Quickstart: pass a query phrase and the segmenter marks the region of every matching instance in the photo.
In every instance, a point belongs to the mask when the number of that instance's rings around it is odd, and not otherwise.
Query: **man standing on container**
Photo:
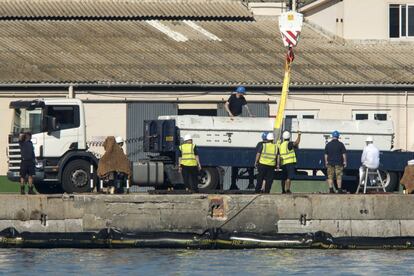
[[[342,181],[343,169],[347,166],[346,149],[343,143],[339,141],[340,133],[335,130],[332,134],[332,140],[326,144],[324,157],[328,175],[327,182],[329,186],[329,193],[334,193],[333,183],[334,175],[336,178],[338,189],[338,193],[344,193],[342,189]]]
[[[373,137],[369,135],[366,139],[366,145],[363,150],[362,156],[361,157],[361,161],[362,165],[359,169],[360,180],[360,184],[365,179],[365,175],[366,169],[367,168],[375,170],[379,167],[380,160],[379,155],[380,154],[379,150],[373,143]]]
[[[252,117],[252,115],[247,105],[247,102],[244,96],[246,93],[246,88],[242,86],[238,86],[235,91],[229,98],[225,104],[225,108],[229,116],[232,117],[238,116],[242,114],[242,109],[244,105],[250,117]]]
[[[258,171],[257,181],[255,191],[257,193],[263,192],[262,188],[264,179],[265,183],[264,193],[270,193],[270,192],[274,177],[274,173],[276,165],[277,149],[277,145],[273,143],[274,137],[273,133],[267,133],[267,140],[260,145],[258,145],[255,163],[255,167],[257,167]]]
[[[289,131],[284,131],[282,135],[284,141],[280,144],[279,151],[279,155],[280,157],[279,162],[282,168],[282,193],[291,194],[290,186],[291,188],[291,180],[294,176],[295,173],[296,161],[297,163],[295,149],[297,149],[299,145],[302,133],[298,132],[298,136],[294,143],[290,141],[291,135]]]
[[[184,142],[179,148],[180,152],[179,157],[179,172],[181,172],[184,180],[185,187],[193,192],[198,192],[198,174],[201,169],[199,158],[196,145],[193,143],[191,135],[188,134],[184,136]]]
[[[20,190],[22,195],[26,194],[25,193],[25,188],[26,176],[28,180],[29,191],[28,189],[28,194],[35,194],[33,187],[33,177],[35,174],[35,157],[33,145],[31,141],[31,133],[27,132],[28,133],[20,134],[19,141],[20,150],[21,154],[20,173]]]

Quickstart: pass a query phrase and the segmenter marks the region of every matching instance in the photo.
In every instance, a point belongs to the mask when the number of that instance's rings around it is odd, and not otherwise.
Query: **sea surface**
[[[0,274],[21,275],[60,275],[65,274],[88,275],[296,275],[301,274],[324,275],[414,275],[414,251],[394,250],[296,250],[284,249],[236,250],[187,250],[165,249],[119,249],[115,250],[105,249],[94,250],[86,249],[0,249]]]

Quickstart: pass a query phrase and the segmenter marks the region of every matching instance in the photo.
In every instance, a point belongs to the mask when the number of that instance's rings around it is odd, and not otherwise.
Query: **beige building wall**
[[[388,7],[389,1],[387,0],[346,0],[344,3],[344,33],[343,38],[348,39],[388,39]]]
[[[320,9],[315,10],[305,14],[305,20],[321,28],[325,31],[333,35],[341,36],[343,29],[343,23],[340,19],[342,18],[343,10],[343,2],[339,2],[333,5],[325,6]]]
[[[87,139],[86,139],[89,144],[89,149],[95,153],[104,154],[104,148],[95,142],[103,142],[107,136],[122,136],[125,140],[126,136],[126,105],[125,103],[85,103],[86,133]]]
[[[306,7],[303,11],[307,20],[312,23],[333,34],[345,39],[362,40],[389,40],[389,4],[414,4],[414,0],[394,1],[396,0],[344,0],[331,6],[327,5],[323,5],[317,6],[313,9],[306,10]],[[329,2],[333,3],[337,1],[317,1],[320,2]],[[343,24],[341,21],[343,18]]]
[[[409,123],[414,121],[414,95],[403,93],[350,93],[344,94],[331,92],[327,93],[321,92],[316,93],[310,92],[291,92],[287,105],[286,112],[292,114],[300,112],[315,114],[317,118],[346,119],[352,119],[353,113],[358,112],[380,111],[387,113],[389,119],[393,120],[395,131],[395,148],[406,149],[414,152],[414,130]],[[109,135],[120,135],[126,138],[126,131],[127,105],[124,101],[155,101],[159,100],[176,102],[183,106],[189,103],[208,103],[208,107],[213,102],[222,102],[228,99],[229,94],[214,95],[210,94],[191,97],[189,102],[188,95],[170,95],[166,98],[160,98],[152,93],[144,94],[122,94],[122,103],[114,103],[114,97],[110,95],[76,95],[85,101],[85,112],[87,127],[87,141],[99,142]],[[0,101],[0,116],[2,120],[0,131],[0,149],[0,175],[5,175],[7,171],[7,160],[6,156],[7,138],[10,128],[12,112],[8,109],[9,102],[17,99],[2,97]],[[269,91],[268,93],[259,95],[247,94],[247,102],[268,102],[271,108],[269,116],[274,116],[276,112],[276,101],[279,101],[279,97],[274,95],[280,91]],[[92,146],[91,150],[99,153],[103,152],[101,146]]]

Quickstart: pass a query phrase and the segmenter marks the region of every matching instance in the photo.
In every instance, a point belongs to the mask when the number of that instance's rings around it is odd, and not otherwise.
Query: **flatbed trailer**
[[[271,131],[271,124],[267,123],[272,119],[263,118],[263,125],[245,132],[241,130],[241,134],[236,131],[229,129],[224,134],[217,130],[219,123],[213,122],[212,126],[206,126],[207,130],[205,136],[212,137],[210,141],[203,138],[200,130],[185,128],[192,123],[186,123],[186,121],[194,123],[194,117],[190,121],[182,116],[166,116],[156,120],[145,121],[144,140],[144,151],[158,154],[150,159],[141,162],[161,162],[166,172],[164,182],[151,185],[160,188],[166,185],[173,186],[183,183],[178,174],[174,173],[178,159],[178,146],[180,142],[180,137],[187,133],[198,133],[194,141],[197,146],[203,170],[201,179],[200,188],[206,190],[223,189],[222,174],[224,167],[231,167],[231,181],[233,186],[241,179],[248,179],[250,189],[255,185],[256,171],[254,167],[256,152],[254,145],[261,140],[247,141],[252,137],[260,137],[258,129]],[[408,160],[414,159],[414,152],[407,152],[387,150],[382,149],[389,144],[392,148],[393,133],[390,129],[385,134],[377,133],[378,142],[382,138],[380,158],[381,163],[379,168],[387,191],[398,191],[399,183]],[[306,148],[300,148],[296,151],[297,157],[297,172],[294,180],[321,181],[326,179],[326,170],[324,160],[324,143],[328,141],[329,132],[325,133],[306,133],[302,136],[308,135],[310,140],[320,136],[325,142],[312,141],[317,148],[312,149]],[[353,133],[349,132],[344,134],[344,139],[351,149],[347,150],[347,166],[344,170],[343,187],[350,192],[355,192],[358,184],[358,177],[363,145],[366,133]],[[293,122],[289,121],[284,124],[295,134],[298,130],[294,127],[297,120]],[[274,180],[281,179],[281,171],[276,169]],[[237,142],[237,134],[247,138],[245,142]],[[389,124],[378,122],[372,122],[380,126],[389,126]],[[226,145],[225,139],[233,139],[234,141]],[[357,143],[361,144],[361,150],[355,150]],[[202,121],[202,117],[194,116]],[[343,121],[335,120],[343,125]],[[252,135],[251,131],[256,132],[255,136]],[[214,120],[229,120],[217,118]],[[349,125],[353,122],[345,121]],[[210,142],[214,145],[206,146]],[[318,120],[314,120],[314,126]],[[378,131],[372,128],[373,132]],[[358,131],[362,127],[358,126]],[[246,120],[241,118],[237,120]]]

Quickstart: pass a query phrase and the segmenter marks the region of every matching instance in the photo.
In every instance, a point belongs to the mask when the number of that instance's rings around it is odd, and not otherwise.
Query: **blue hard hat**
[[[267,139],[267,136],[268,132],[263,132],[261,136],[261,137],[263,141]]]
[[[335,131],[332,132],[332,137],[337,138],[339,138],[340,134],[339,132],[335,130]]]
[[[246,93],[246,88],[244,86],[240,86],[238,87],[237,87],[235,91],[238,93],[241,93],[242,94]]]

